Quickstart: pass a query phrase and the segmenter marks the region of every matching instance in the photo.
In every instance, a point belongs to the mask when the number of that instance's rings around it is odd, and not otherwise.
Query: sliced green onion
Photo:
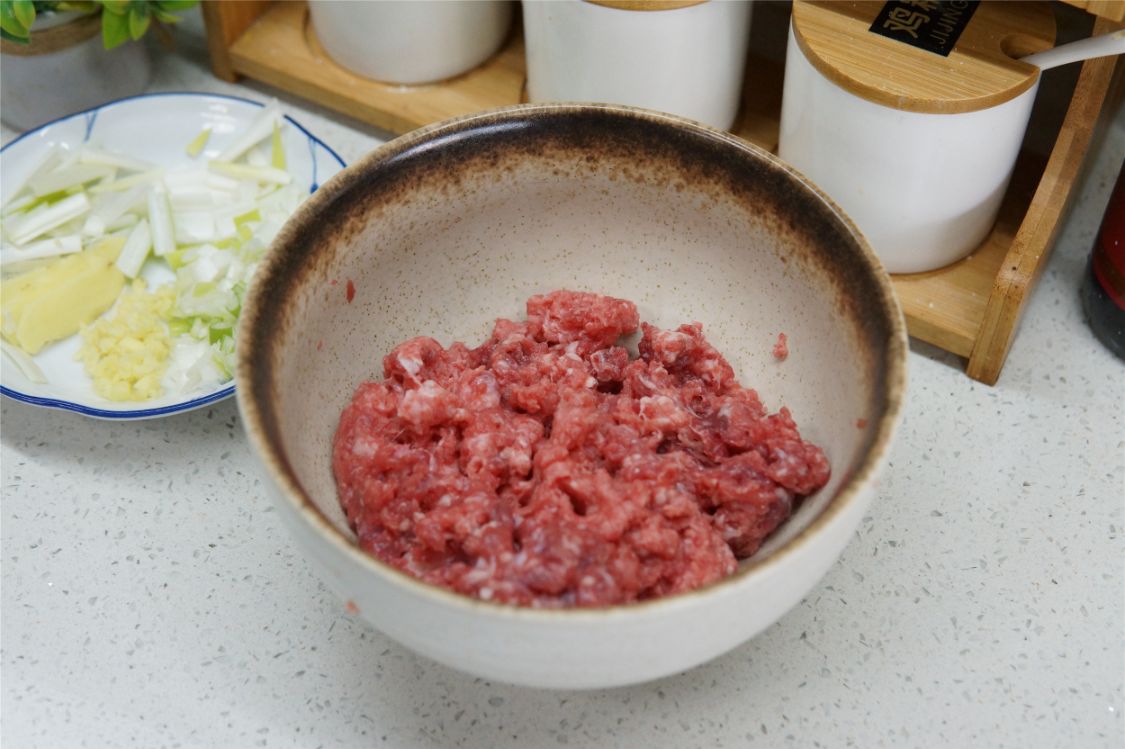
[[[32,168],[10,193],[9,200],[18,198],[22,192],[26,190],[30,182],[55,168],[61,160],[63,150],[56,144],[47,148],[37,160]]]
[[[222,341],[223,339],[231,337],[233,328],[229,326],[224,327],[212,326],[209,332],[209,342],[213,344]]]
[[[95,194],[105,192],[126,190],[136,186],[145,184],[161,179],[166,171],[162,168],[156,168],[156,169],[116,180],[108,184],[103,185],[99,184],[90,188],[88,191]]]
[[[271,166],[276,169],[285,170],[287,167],[285,151],[281,134],[280,121],[275,119],[274,123],[271,144]]]
[[[152,248],[152,235],[147,220],[141,219],[129,234],[116,262],[116,266],[128,278],[136,278],[140,271]]]
[[[26,244],[32,240],[53,229],[85,214],[90,208],[90,201],[83,192],[49,205],[43,205],[24,216],[12,231],[12,239],[17,244]]]
[[[5,264],[53,257],[80,252],[82,248],[81,237],[76,234],[72,234],[61,237],[46,239],[23,246],[14,246],[4,245],[0,252],[0,264]]]
[[[198,244],[211,241],[215,238],[216,228],[215,216],[209,211],[175,211],[172,216],[176,244]]]
[[[271,135],[274,125],[280,118],[280,113],[275,101],[271,101],[249,127],[241,133],[239,137],[220,153],[217,160],[230,163]]]
[[[92,237],[103,234],[111,223],[127,212],[145,203],[145,189],[141,186],[137,186],[126,191],[105,194],[97,197],[83,227],[83,235]]]
[[[153,164],[116,153],[111,153],[88,147],[84,147],[80,152],[79,163],[106,166],[134,172],[144,172],[154,169]]]
[[[197,157],[204,149],[212,131],[211,126],[205,126],[201,131],[186,147],[186,154],[193,158]]]
[[[255,221],[261,221],[262,217],[259,208],[254,208],[254,209],[233,217],[234,224],[239,227],[248,222]]]
[[[289,184],[293,178],[288,172],[271,167],[257,167],[218,160],[208,162],[209,169],[234,178],[283,185]]]
[[[32,207],[31,204],[38,200],[33,194],[28,194],[5,205],[2,215],[6,217],[22,211],[26,208]]]
[[[176,249],[171,215],[168,203],[166,191],[162,185],[156,184],[148,194],[148,218],[151,229],[154,253],[158,256],[163,256]]]
[[[136,225],[140,219],[135,213],[125,213],[108,223],[106,226],[106,232],[115,232],[126,228],[130,228]]]
[[[33,209],[43,205],[49,205],[57,202],[76,193],[69,191],[60,191],[39,197],[30,194],[21,199],[22,207],[19,213],[27,214]],[[16,211],[10,215],[5,213],[5,217],[16,218]],[[75,192],[81,192],[80,188]],[[29,198],[31,202],[27,202]]]
[[[34,194],[41,197],[58,191],[65,190],[113,175],[115,171],[113,168],[99,165],[76,165],[68,169],[54,171],[41,175],[29,183]]]

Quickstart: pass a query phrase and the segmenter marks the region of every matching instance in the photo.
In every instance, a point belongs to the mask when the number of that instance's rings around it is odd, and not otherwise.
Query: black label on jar
[[[870,27],[869,31],[942,56],[948,56],[978,7],[980,0],[892,0],[886,2]]]

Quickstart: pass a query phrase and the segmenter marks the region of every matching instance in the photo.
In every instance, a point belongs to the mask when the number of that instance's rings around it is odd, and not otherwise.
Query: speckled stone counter
[[[363,624],[323,587],[282,529],[255,474],[233,400],[186,415],[141,423],[105,423],[3,400],[0,416],[2,679],[0,735],[4,747],[543,747],[933,747],[1104,748],[1124,746],[1125,612],[1125,367],[1098,344],[1084,323],[1076,290],[1103,207],[1125,150],[1125,122],[1118,116],[1029,308],[999,385],[989,388],[967,379],[958,360],[915,342],[907,411],[880,494],[838,564],[802,603],[757,639],[694,671],[644,686],[592,693],[532,691],[476,680],[417,657]],[[159,60],[153,90],[202,90],[268,97],[265,87],[225,85],[208,75],[201,36],[181,33],[180,51]],[[294,116],[352,161],[380,142],[370,128],[295,100],[282,99]]]

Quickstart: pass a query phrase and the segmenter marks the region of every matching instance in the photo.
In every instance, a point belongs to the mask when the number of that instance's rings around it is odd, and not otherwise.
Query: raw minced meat
[[[666,331],[640,321],[634,303],[589,293],[558,291],[528,299],[526,323],[498,319],[489,340],[473,350],[458,342],[445,349],[433,338],[414,338],[398,346],[383,359],[383,382],[363,382],[341,416],[332,459],[341,503],[362,547],[375,557],[422,580],[486,600],[542,607],[611,605],[655,598],[700,587],[732,573],[790,514],[797,500],[826,484],[830,467],[821,449],[803,440],[787,409],[769,415],[754,390],[740,386],[728,361],[704,339],[699,322]],[[631,358],[618,341],[640,328],[639,358]]]
[[[784,333],[779,333],[775,344],[772,350],[773,357],[779,361],[787,359],[789,352],[787,335]]]

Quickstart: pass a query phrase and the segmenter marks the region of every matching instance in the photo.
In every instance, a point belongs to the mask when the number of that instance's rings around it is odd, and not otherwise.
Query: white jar
[[[838,203],[862,231],[890,273],[910,273],[936,269],[960,259],[980,245],[993,226],[1019,151],[1038,87],[1038,71],[1010,58],[987,57],[978,50],[955,50],[948,58],[872,34],[857,39],[871,46],[840,51],[838,31],[826,22],[825,7],[797,2],[789,34],[778,154],[802,172]],[[974,79],[959,85],[948,76],[983,60],[993,67],[1010,66],[1011,74],[990,84]],[[1003,18],[988,13],[1007,12],[1003,3],[983,3],[962,36],[963,42],[978,43],[986,37],[970,25],[976,23],[1004,24]],[[1055,31],[1049,8],[1030,20],[1041,43],[1027,50],[1049,47]],[[855,26],[864,35],[873,19],[864,18]],[[995,35],[996,55],[1003,55],[1000,35]],[[880,81],[878,91],[867,81]]]
[[[508,0],[442,0],[399,2],[383,0],[352,2],[345,0],[313,0],[309,6],[313,26],[320,43],[335,62],[361,76],[389,83],[416,84],[443,80],[472,70],[498,50],[509,30],[512,6]]]
[[[730,129],[739,110],[750,22],[749,0],[712,0],[705,2],[587,2],[580,0],[522,0],[530,102],[571,101],[623,104],[669,112],[724,129]]]

